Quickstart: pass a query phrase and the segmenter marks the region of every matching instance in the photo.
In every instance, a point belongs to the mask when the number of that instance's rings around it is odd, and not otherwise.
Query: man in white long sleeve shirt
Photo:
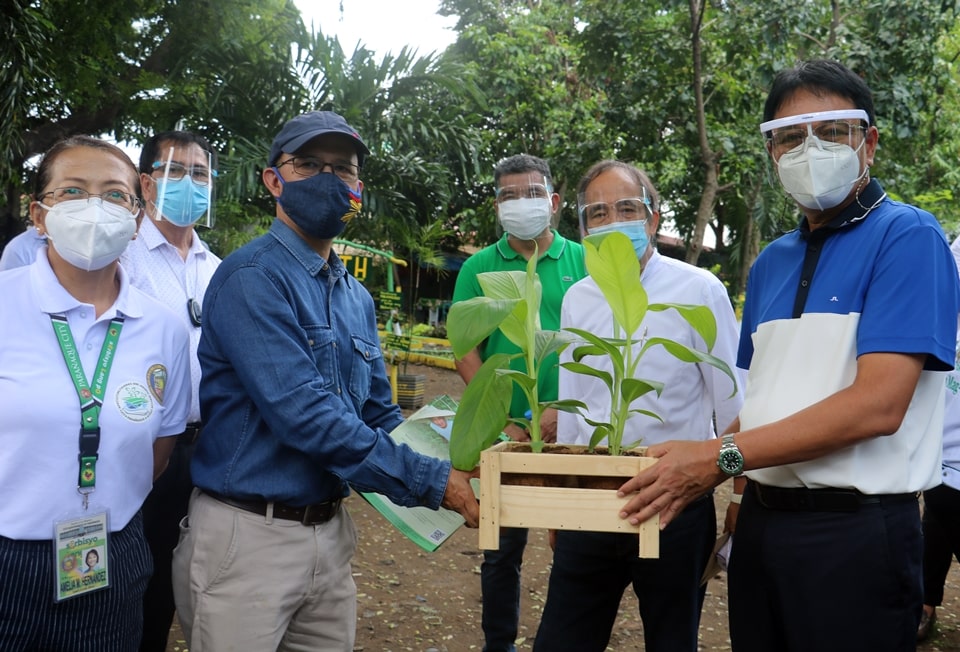
[[[144,528],[154,562],[154,572],[144,596],[144,634],[139,652],[161,652],[165,649],[175,610],[171,576],[172,553],[179,539],[179,522],[186,514],[191,490],[190,463],[202,427],[198,391],[201,375],[197,352],[202,314],[201,305],[209,283],[221,260],[203,244],[194,225],[211,226],[212,190],[216,172],[216,152],[201,135],[184,131],[167,131],[156,134],[145,143],[140,156],[141,182],[144,190],[146,218],[142,222],[137,238],[127,248],[121,258],[121,265],[135,286],[162,302],[180,317],[189,330],[192,395],[186,431],[178,437],[167,469],[157,480],[143,507]]]
[[[546,604],[535,644],[535,650],[601,651],[606,648],[624,590],[631,582],[638,597],[647,652],[696,652],[700,613],[706,588],[699,585],[716,537],[716,517],[711,493],[692,503],[670,528],[661,532],[660,559],[639,559],[636,535],[569,531],[557,531],[553,565]],[[603,161],[593,166],[580,182],[578,200],[582,231],[587,234],[618,230],[630,237],[642,265],[641,280],[650,302],[707,305],[717,318],[717,340],[711,352],[734,369],[739,331],[725,287],[712,273],[660,255],[650,244],[659,220],[657,191],[640,169],[618,161]],[[641,377],[665,383],[661,397],[651,392],[632,403],[631,408],[648,410],[661,416],[663,421],[636,414],[627,423],[623,442],[625,446],[638,441],[646,445],[670,439],[708,440],[715,437],[714,420],[721,431],[735,419],[742,404],[740,380],[735,394],[729,376],[709,365],[681,362],[658,346],[645,353],[638,372]],[[614,337],[612,311],[594,280],[588,277],[575,284],[563,298],[560,327],[577,327],[603,337]],[[597,378],[560,369],[559,398],[578,398],[587,404],[586,416],[595,421],[610,422],[609,388]],[[669,338],[692,348],[707,350],[703,340],[676,311],[648,312],[636,336]],[[582,416],[561,412],[558,419],[558,442],[588,444],[594,430]],[[586,357],[581,362],[612,373],[607,357]],[[561,355],[561,362],[570,360],[572,346]]]

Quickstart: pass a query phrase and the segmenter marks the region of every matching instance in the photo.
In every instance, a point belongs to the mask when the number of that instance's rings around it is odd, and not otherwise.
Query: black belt
[[[198,440],[203,427],[202,422],[195,422],[187,424],[183,433],[178,436],[177,441],[177,445],[186,446],[192,445]]]
[[[228,505],[263,516],[267,515],[269,504],[273,507],[272,516],[279,519],[296,521],[309,526],[322,524],[328,522],[338,513],[342,500],[341,498],[302,507],[295,507],[276,502],[270,502],[263,500],[244,500],[227,497],[208,490],[204,489],[202,491],[213,498]]]
[[[761,505],[769,509],[787,511],[856,512],[864,505],[879,504],[889,504],[905,502],[917,502],[918,493],[888,494],[864,494],[858,491],[849,489],[827,488],[810,489],[806,488],[786,488],[764,485],[750,481],[747,486],[752,488],[754,495]]]

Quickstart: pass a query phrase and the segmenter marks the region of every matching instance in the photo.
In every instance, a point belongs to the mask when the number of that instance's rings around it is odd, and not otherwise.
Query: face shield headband
[[[776,119],[765,122],[760,125],[760,131],[765,134],[780,128],[802,124],[830,120],[844,120],[855,119],[862,120],[869,126],[870,122],[866,111],[859,109],[845,109],[843,110],[836,110],[816,112],[795,115]]]

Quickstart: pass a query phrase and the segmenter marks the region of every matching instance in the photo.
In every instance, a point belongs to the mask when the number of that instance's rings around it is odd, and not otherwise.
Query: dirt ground
[[[462,528],[434,553],[427,553],[404,537],[359,496],[353,495],[346,501],[359,533],[359,548],[352,564],[358,592],[357,636],[354,652],[454,652],[482,650],[480,572],[482,555],[477,546],[477,531]],[[545,599],[551,558],[545,530],[532,530],[524,558],[520,629],[517,650],[531,650]],[[960,652],[960,567],[954,563],[948,580],[944,604],[938,611],[937,629],[931,639],[917,648],[923,652]],[[701,619],[700,651],[730,650],[727,622],[726,576],[722,573],[710,581]],[[643,636],[635,595],[626,591],[608,650],[618,652],[643,651]],[[443,393],[459,399],[464,385],[453,371],[417,365],[407,371],[426,375],[426,400]],[[730,482],[717,489],[718,524],[722,522],[730,491]],[[167,652],[189,652],[175,623]]]

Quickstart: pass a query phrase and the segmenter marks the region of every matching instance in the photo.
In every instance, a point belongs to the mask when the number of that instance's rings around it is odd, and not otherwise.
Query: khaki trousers
[[[356,621],[356,589],[350,563],[356,548],[356,529],[344,506],[329,522],[316,526],[305,526],[297,522],[266,517],[229,506],[195,489],[190,501],[188,516],[181,523],[180,541],[173,555],[173,585],[178,617],[191,652],[322,652],[350,652],[354,646]]]

